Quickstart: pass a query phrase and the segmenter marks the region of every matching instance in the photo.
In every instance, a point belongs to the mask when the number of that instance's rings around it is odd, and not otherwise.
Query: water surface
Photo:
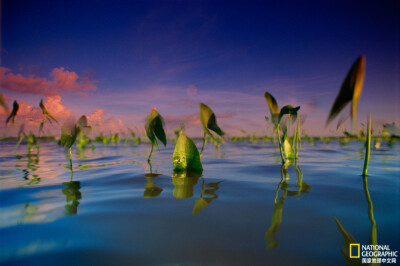
[[[363,145],[356,141],[341,147],[338,142],[308,144],[304,142],[298,161],[281,168],[278,148],[271,143],[249,142],[227,143],[218,150],[208,144],[202,159],[204,170],[202,174],[178,174],[173,172],[172,161],[173,144],[154,153],[151,166],[146,162],[150,147],[147,143],[136,146],[96,145],[96,149],[79,152],[73,149],[73,173],[69,168],[69,162],[62,147],[51,141],[40,142],[40,151],[28,153],[24,145],[13,151],[15,143],[2,141],[0,145],[0,263],[39,265],[46,264],[68,265],[72,263],[103,264],[142,264],[269,265],[345,265],[346,261],[341,250],[344,240],[335,219],[361,244],[371,244],[370,232],[376,230],[377,244],[390,245],[391,250],[400,250],[400,184],[400,144],[390,147],[384,143],[379,150],[372,150],[368,179],[362,179]]]

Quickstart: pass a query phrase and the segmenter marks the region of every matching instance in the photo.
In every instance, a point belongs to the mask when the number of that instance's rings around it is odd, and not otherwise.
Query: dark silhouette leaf
[[[15,102],[14,100],[13,105],[13,109],[10,114],[6,120],[6,127],[8,123],[11,119],[13,124],[15,121],[16,116],[19,109],[19,105],[16,100]]]
[[[361,94],[364,79],[365,71],[365,56],[362,55],[354,62],[346,77],[341,86],[339,93],[336,98],[330,111],[326,124],[326,126],[336,117],[347,104],[348,102],[352,101],[351,117],[354,124],[356,120],[356,114],[358,101]]]

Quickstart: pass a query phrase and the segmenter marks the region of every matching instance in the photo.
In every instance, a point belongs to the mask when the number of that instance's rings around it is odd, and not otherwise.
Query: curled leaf
[[[146,133],[151,143],[157,147],[158,148],[157,138],[162,142],[165,147],[167,142],[166,138],[166,135],[164,129],[164,121],[162,117],[157,111],[155,108],[152,108],[149,115],[146,120],[145,127]]]
[[[351,117],[354,124],[356,120],[356,114],[358,101],[361,94],[365,73],[365,56],[362,55],[354,62],[346,77],[341,86],[339,93],[336,98],[330,111],[326,124],[326,126],[336,117],[347,104],[348,102],[352,101]]]
[[[186,170],[191,171],[202,171],[202,165],[200,160],[200,156],[197,148],[191,139],[182,133],[177,140],[173,155],[173,165],[175,171],[182,171]]]
[[[224,135],[224,133],[220,128],[217,123],[215,114],[214,113],[208,106],[203,103],[200,103],[200,119],[203,126],[203,129],[210,137],[214,138],[210,131],[209,130],[213,131],[220,136]]]
[[[300,108],[300,106],[296,107],[294,107],[290,105],[285,105],[287,106],[282,107],[280,111],[279,118],[279,122],[285,114],[289,115],[292,119],[293,116],[293,122],[295,121],[297,117],[297,113]]]
[[[15,100],[13,103],[13,109],[10,114],[6,120],[6,127],[8,123],[11,119],[13,124],[15,121],[16,116],[19,109],[19,105],[17,101]]]

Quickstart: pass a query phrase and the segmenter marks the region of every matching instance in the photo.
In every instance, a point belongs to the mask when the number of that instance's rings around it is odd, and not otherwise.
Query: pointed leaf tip
[[[353,123],[355,123],[356,119],[357,106],[359,98],[361,95],[365,74],[366,57],[362,55],[356,59],[345,78],[341,86],[339,93],[336,98],[332,106],[329,114],[327,119],[326,126],[328,126],[331,121],[344,109],[348,102],[352,101],[351,116]]]
[[[173,165],[175,171],[182,171],[186,170],[193,171],[202,171],[202,164],[201,164],[199,151],[191,139],[187,137],[184,133],[181,133],[176,143],[173,155]]]

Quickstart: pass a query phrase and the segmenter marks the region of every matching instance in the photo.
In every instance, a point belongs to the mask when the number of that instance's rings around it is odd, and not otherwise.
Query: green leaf
[[[285,105],[287,106],[282,107],[280,111],[279,118],[279,122],[285,114],[286,114],[290,116],[294,116],[292,117],[297,118],[297,113],[300,108],[300,106],[296,107],[294,107],[290,105]]]
[[[76,138],[80,131],[80,129],[76,124],[74,119],[67,119],[62,126],[61,131],[61,137],[60,141],[62,146],[66,148],[71,148],[72,146],[75,142]]]
[[[220,136],[224,136],[224,133],[220,128],[217,123],[215,114],[214,113],[208,106],[203,103],[200,103],[200,119],[203,126],[203,128],[204,132],[208,134],[210,137],[214,138],[214,137],[209,130],[213,131]]]
[[[152,108],[149,115],[146,120],[145,127],[146,133],[151,143],[157,147],[158,149],[158,144],[156,138],[157,138],[166,146],[167,141],[166,139],[166,135],[164,129],[164,121],[162,117],[157,111],[155,108]]]
[[[176,143],[175,149],[173,155],[173,165],[175,171],[181,171],[185,170],[192,171],[202,171],[202,165],[200,160],[200,156],[197,148],[191,139],[185,135],[181,134],[178,139]]]
[[[270,115],[279,113],[279,110],[278,105],[275,99],[270,93],[266,92],[265,92],[264,96],[266,100],[271,113],[272,114]]]
[[[346,77],[341,86],[339,93],[336,98],[333,104],[328,117],[326,124],[326,126],[336,117],[347,104],[348,102],[352,101],[351,116],[353,123],[355,123],[356,119],[357,106],[359,98],[361,94],[362,90],[365,73],[365,56],[362,55],[354,62]]]
[[[6,120],[6,127],[8,123],[12,118],[12,123],[16,122],[15,121],[16,116],[19,109],[19,105],[16,100],[13,103],[13,109],[10,114]]]

